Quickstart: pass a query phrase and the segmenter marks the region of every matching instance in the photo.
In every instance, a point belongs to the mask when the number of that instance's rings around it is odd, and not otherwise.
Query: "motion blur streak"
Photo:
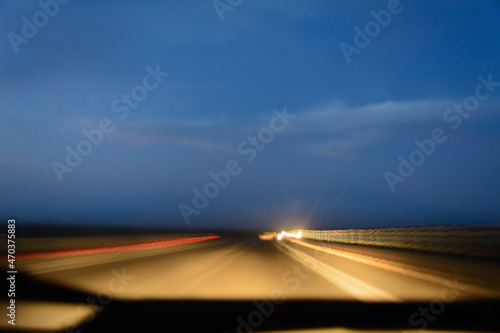
[[[42,246],[77,244],[91,250],[102,250],[121,246],[122,250],[134,247],[137,251],[118,251],[100,254],[65,257],[38,258],[19,262],[19,295],[16,289],[16,302],[41,301],[31,306],[30,313],[46,313],[44,318],[36,319],[40,328],[51,323],[54,317],[60,316],[58,308],[46,309],[46,304],[70,304],[67,310],[79,305],[98,305],[98,310],[86,308],[96,320],[85,319],[89,312],[81,313],[81,317],[67,318],[69,324],[88,332],[143,331],[145,318],[157,327],[171,327],[174,332],[234,332],[241,323],[236,319],[242,317],[254,331],[272,330],[282,325],[283,329],[299,328],[301,324],[321,322],[324,327],[342,327],[357,328],[360,320],[378,329],[416,328],[408,318],[423,309],[441,313],[438,322],[444,328],[462,328],[471,320],[467,318],[485,318],[488,328],[496,324],[485,309],[497,310],[495,295],[500,294],[500,268],[495,262],[473,258],[352,244],[325,243],[306,239],[304,230],[300,239],[286,236],[280,241],[275,238],[279,233],[261,233],[263,237],[274,236],[272,241],[263,241],[253,234],[230,233],[219,238],[211,234],[193,234],[191,238],[184,234],[157,236],[148,235],[131,244],[132,238],[106,237],[100,239],[75,237],[57,245],[51,240],[39,239],[38,252],[50,252]],[[36,323],[35,317],[20,316],[23,308],[19,307],[19,325]],[[177,246],[154,248],[158,246],[203,239],[213,239]],[[202,330],[206,323],[217,326],[222,323],[221,329]],[[262,317],[262,326],[253,324],[257,315]],[[145,246],[154,247],[149,250],[139,250]]]
[[[384,269],[423,280],[425,280],[438,285],[446,286],[446,279],[442,278],[442,273],[434,271],[428,268],[418,267],[399,262],[388,260],[373,256],[360,254],[354,252],[364,252],[357,250],[340,250],[340,248],[329,244],[320,244],[312,241],[294,240],[289,240],[292,242],[299,245],[324,252],[355,261],[375,267]],[[457,283],[460,289],[464,290],[466,289],[470,292],[485,297],[499,297],[500,295],[498,292],[475,285],[461,283]]]
[[[17,260],[37,259],[87,255],[102,254],[116,252],[124,252],[140,250],[144,250],[169,247],[187,244],[205,241],[211,239],[220,238],[220,236],[203,236],[201,237],[177,237],[162,239],[157,239],[142,241],[125,242],[121,243],[108,244],[104,244],[96,248],[72,248],[61,250],[19,254]]]
[[[402,300],[380,289],[375,287],[370,284],[347,274],[324,263],[317,259],[301,251],[294,248],[288,244],[283,242],[280,242],[275,245],[282,251],[305,266],[319,274],[330,282],[355,298],[364,301],[389,301],[398,302]]]
[[[500,237],[500,229],[496,227],[486,226],[440,226],[438,227],[399,228],[361,229],[333,230],[302,230],[302,239],[350,244],[369,245],[385,247],[420,250],[445,253],[452,253],[462,255],[487,257],[500,259],[500,244],[498,240]]]

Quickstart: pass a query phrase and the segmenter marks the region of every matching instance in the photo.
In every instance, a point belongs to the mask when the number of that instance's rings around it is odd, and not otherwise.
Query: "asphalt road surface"
[[[147,331],[163,326],[164,331],[187,332],[237,332],[301,330],[296,332],[320,332],[327,327],[329,332],[365,332],[369,329],[391,332],[427,330],[452,331],[498,331],[500,327],[496,318],[500,313],[500,266],[497,261],[373,247],[322,243],[295,239],[263,241],[254,235],[215,238],[193,243],[162,247],[114,246],[124,251],[96,251],[94,247],[78,256],[56,251],[49,257],[28,255],[17,261],[19,272],[16,283],[16,326],[9,325],[5,319],[0,325],[1,330],[88,332],[131,331]],[[9,305],[4,298],[1,307]]]

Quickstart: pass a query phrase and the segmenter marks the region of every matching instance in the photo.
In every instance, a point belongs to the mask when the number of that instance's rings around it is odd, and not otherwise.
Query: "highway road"
[[[17,303],[17,326],[0,323],[1,330],[14,329],[77,332],[105,332],[119,328],[125,331],[164,324],[178,332],[233,332],[278,331],[309,328],[334,328],[341,332],[371,329],[390,332],[415,331],[424,328],[457,331],[493,331],[500,327],[494,318],[499,314],[500,284],[500,265],[494,261],[393,249],[351,245],[327,244],[299,239],[263,241],[256,236],[239,235],[208,239],[196,242],[165,245],[156,239],[153,246],[113,240],[112,245],[78,247],[78,256],[67,249],[44,252],[40,250],[27,253],[18,260]]]

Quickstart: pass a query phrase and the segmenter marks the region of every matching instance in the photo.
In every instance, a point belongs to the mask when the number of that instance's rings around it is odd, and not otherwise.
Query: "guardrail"
[[[399,248],[420,250],[444,253],[448,253],[497,258],[500,258],[500,227],[464,226],[448,226],[446,227],[395,228],[373,229],[320,230],[302,230],[302,239],[351,244],[368,245]]]

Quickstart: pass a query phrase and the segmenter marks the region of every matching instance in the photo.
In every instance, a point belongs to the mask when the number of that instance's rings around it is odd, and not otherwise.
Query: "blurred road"
[[[335,249],[339,249],[349,254],[356,254],[361,250],[367,252],[364,256],[378,260],[388,259],[396,263],[406,264],[416,272],[414,276],[403,274],[395,269],[387,269],[322,251],[331,249],[317,243],[318,249],[303,246],[301,241],[262,241],[256,239],[217,239],[195,244],[170,248],[72,257],[26,260],[18,264],[21,269],[45,281],[53,282],[96,295],[102,290],[113,289],[113,298],[127,300],[158,299],[268,299],[275,289],[288,299],[319,299],[381,301],[429,301],[441,297],[444,287],[460,291],[446,296],[467,299],[482,297],[498,297],[500,289],[500,266],[488,263],[437,255],[430,255],[406,251],[347,245],[335,245]],[[110,286],[110,282],[116,274],[123,275],[122,285]]]
[[[500,300],[500,266],[496,262],[459,257],[373,247],[335,244],[324,244],[302,240],[262,241],[257,238],[227,237],[195,243],[162,248],[85,255],[27,259],[18,262],[18,268],[37,283],[64,288],[81,294],[80,301],[63,302],[75,306],[65,318],[60,309],[55,309],[51,315],[50,307],[60,295],[50,294],[42,300],[34,294],[24,296],[24,316],[18,318],[19,327],[54,329],[68,328],[72,323],[90,319],[113,302],[146,302],[157,301],[170,302],[181,301],[202,302],[206,301],[231,302],[270,300],[273,308],[291,301],[293,305],[308,301],[357,302],[380,304],[428,304],[441,314],[442,308],[463,302],[486,302]],[[42,307],[44,315],[36,324],[29,322],[31,317],[40,315]],[[407,322],[413,311],[409,311],[403,319]],[[416,323],[421,319],[419,314],[413,318]],[[93,295],[91,301],[83,295]]]

